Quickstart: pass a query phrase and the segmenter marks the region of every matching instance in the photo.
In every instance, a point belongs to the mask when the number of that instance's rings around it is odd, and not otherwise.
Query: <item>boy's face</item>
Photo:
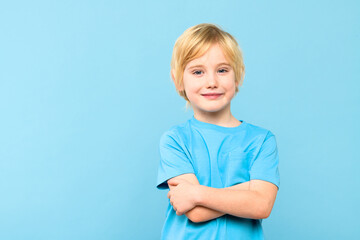
[[[233,69],[227,60],[221,48],[218,44],[214,44],[203,56],[193,60],[186,65],[183,77],[183,88],[193,108],[195,115],[199,115],[200,114],[205,115],[210,112],[216,112],[228,114],[230,111],[230,103],[235,94],[235,90],[238,84],[235,83],[235,74]]]

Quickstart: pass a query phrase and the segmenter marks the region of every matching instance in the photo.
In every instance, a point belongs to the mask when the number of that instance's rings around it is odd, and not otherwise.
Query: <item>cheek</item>
[[[229,94],[230,95],[234,95],[236,90],[236,85],[235,80],[233,81],[228,81],[225,86],[224,86]]]
[[[237,88],[236,87],[236,85],[235,80],[227,80],[225,83],[224,87],[229,90]]]
[[[190,85],[185,86],[185,90],[188,95],[188,97],[194,98],[192,97],[196,96],[200,91],[200,88],[199,88],[195,85],[192,84]]]
[[[186,91],[195,92],[199,91],[200,88],[201,90],[201,85],[200,81],[196,81],[198,80],[196,79],[186,77],[184,77],[184,87]]]

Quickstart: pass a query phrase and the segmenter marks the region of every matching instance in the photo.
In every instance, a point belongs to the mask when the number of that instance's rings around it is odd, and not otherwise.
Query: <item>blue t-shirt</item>
[[[237,127],[225,127],[200,121],[193,116],[187,122],[172,127],[161,136],[159,148],[160,154],[160,162],[158,172],[157,189],[168,189],[167,180],[176,176],[187,173],[194,173],[201,185],[217,188],[223,188],[256,179],[267,181],[272,183],[279,187],[278,154],[275,136],[268,130],[248,123],[244,121]],[[261,224],[261,220],[241,218],[226,214],[221,217],[201,223],[194,223],[188,219],[186,215],[178,216],[168,201],[165,223],[162,230],[162,239],[171,240],[186,240],[190,239],[203,240],[249,239],[253,240],[264,239]]]

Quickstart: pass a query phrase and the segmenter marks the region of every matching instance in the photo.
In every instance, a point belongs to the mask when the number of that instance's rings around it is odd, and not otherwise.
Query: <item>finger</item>
[[[175,186],[179,184],[184,180],[182,179],[177,178],[173,178],[169,180],[168,179],[168,184]]]
[[[168,185],[172,186],[176,186],[180,183],[176,182],[176,180],[169,180],[168,183]]]
[[[170,200],[171,196],[170,190],[167,195],[167,196]]]

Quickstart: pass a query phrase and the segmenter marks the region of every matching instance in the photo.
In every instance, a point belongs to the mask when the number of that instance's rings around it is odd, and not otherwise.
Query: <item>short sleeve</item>
[[[251,165],[250,170],[250,178],[251,180],[255,179],[262,180],[270,182],[274,184],[279,188],[280,182],[279,170],[278,167],[279,163],[279,159],[277,145],[275,136],[269,131],[268,132],[260,148],[259,152]]]
[[[184,150],[184,145],[179,141],[177,139],[176,135],[166,132],[161,136],[159,145],[160,161],[158,169],[157,188],[160,189],[168,189],[167,180],[176,176],[187,173],[194,173],[194,169],[191,162],[186,154]]]

